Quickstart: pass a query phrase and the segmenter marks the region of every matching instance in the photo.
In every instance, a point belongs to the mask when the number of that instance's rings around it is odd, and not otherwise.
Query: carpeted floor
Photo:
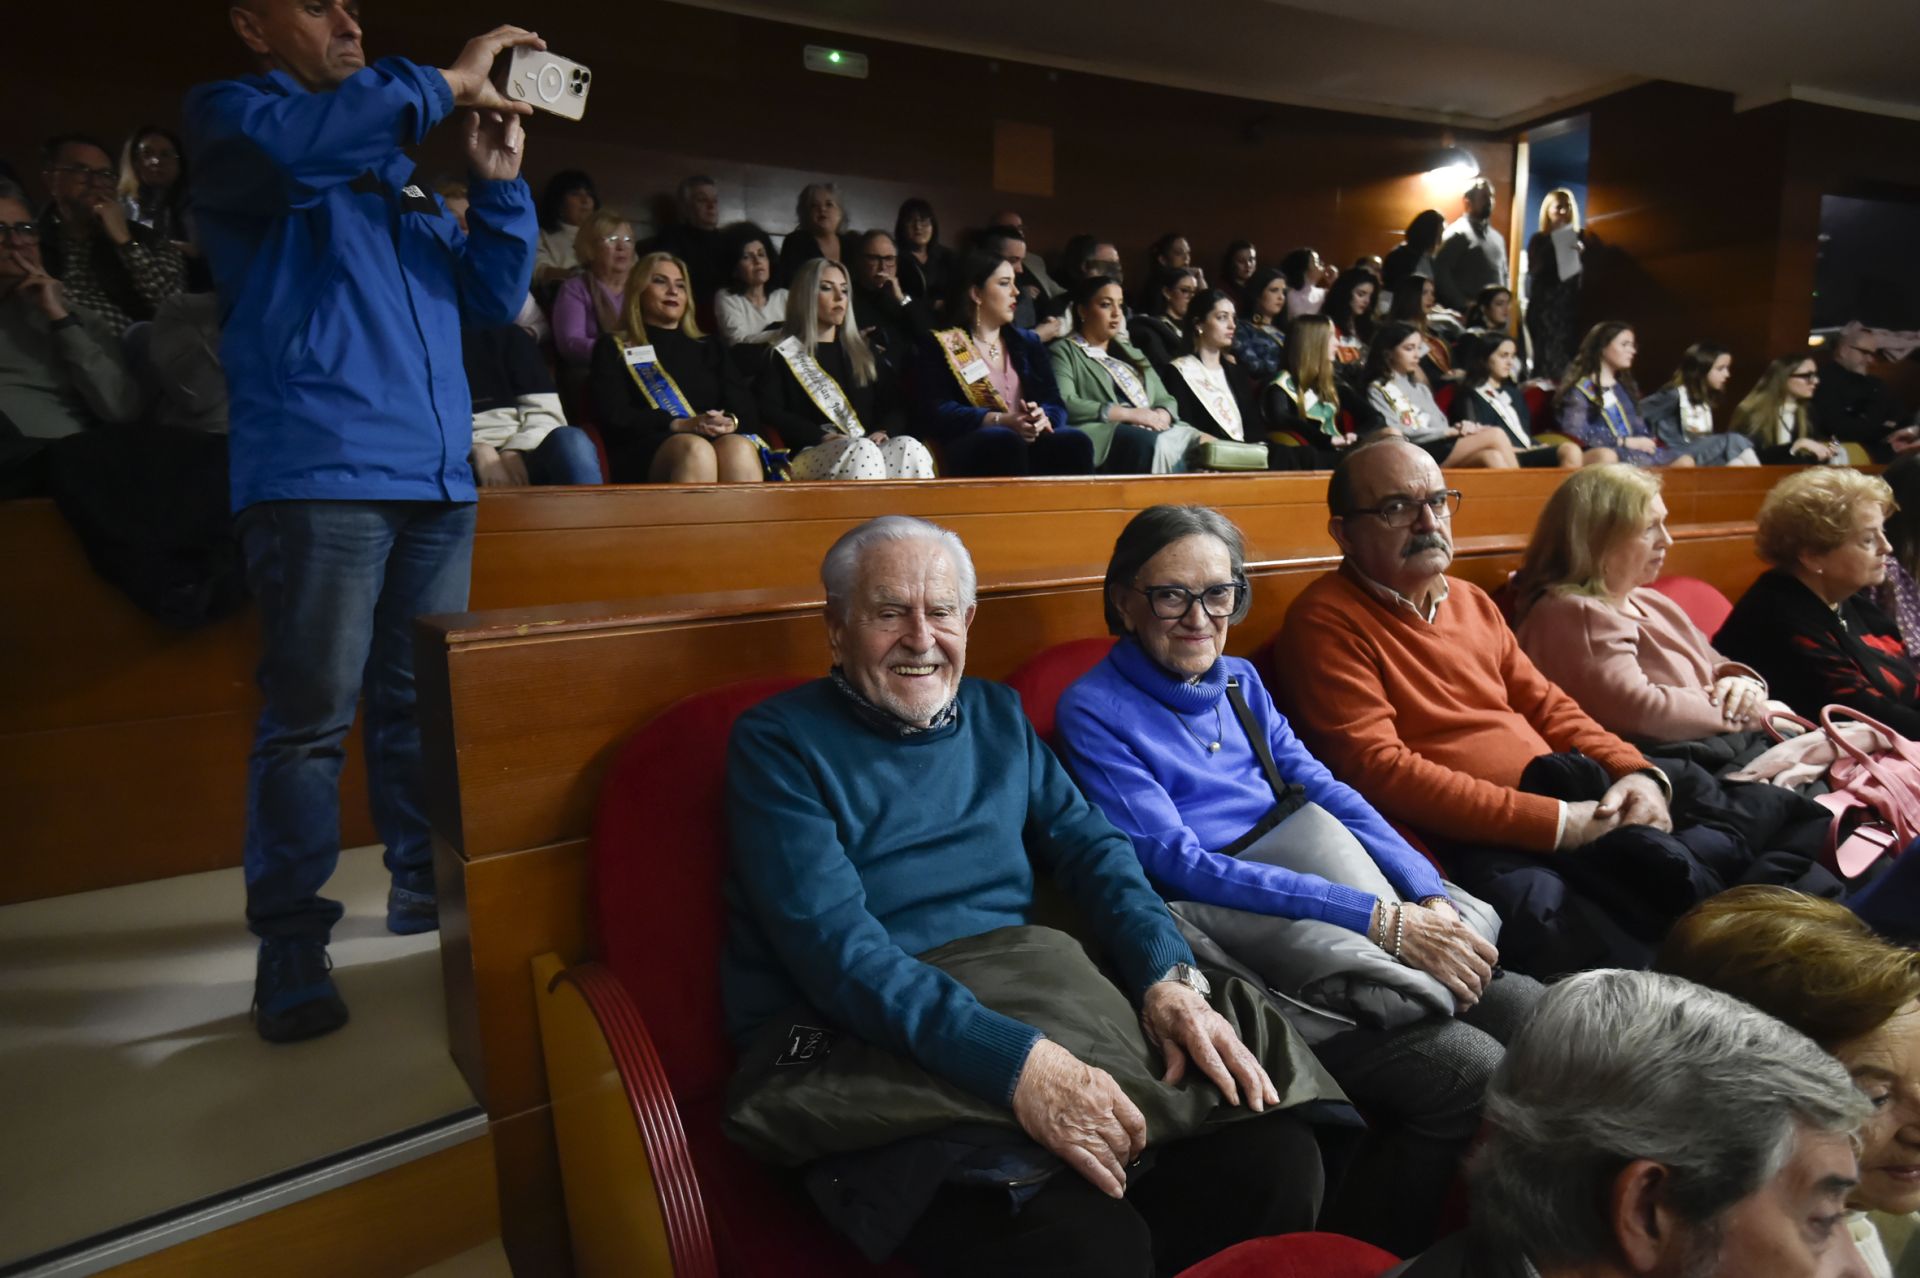
[[[448,1054],[436,934],[395,938],[383,926],[387,877],[374,847],[347,852],[327,892],[348,905],[330,951],[351,1018],[344,1030],[306,1043],[274,1046],[259,1041],[248,1018],[256,943],[244,928],[241,872],[220,871],[0,908],[0,1266],[468,1108],[475,1100]]]

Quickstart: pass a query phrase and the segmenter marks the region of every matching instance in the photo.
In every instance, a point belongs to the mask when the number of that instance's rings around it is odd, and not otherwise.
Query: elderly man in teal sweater
[[[1140,1174],[1146,1123],[1112,1078],[1026,1024],[985,1007],[964,984],[916,956],[952,941],[1034,921],[1036,867],[1051,877],[1076,906],[1177,1082],[1190,1061],[1233,1105],[1276,1106],[1280,1095],[1259,1062],[1204,997],[1206,983],[1166,906],[1146,881],[1129,841],[1087,802],[1028,723],[1011,689],[962,676],[976,583],[970,558],[955,534],[919,520],[885,516],[847,533],[823,562],[833,672],[743,714],[731,739],[727,798],[733,852],[723,989],[729,1030],[741,1043],[803,1002],[844,1032],[894,1052],[989,1104],[1008,1107],[1028,1138],[1069,1169],[1022,1190],[966,1173],[972,1163],[949,1143],[936,1188],[902,1245],[923,1273],[1115,1275],[1172,1272],[1244,1237],[1311,1228],[1323,1182],[1313,1137],[1290,1112],[1229,1124],[1156,1151],[1151,1175]]]

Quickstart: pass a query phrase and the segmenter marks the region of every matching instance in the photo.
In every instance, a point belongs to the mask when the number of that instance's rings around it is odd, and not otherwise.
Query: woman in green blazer
[[[1206,438],[1199,430],[1178,420],[1177,404],[1157,373],[1139,351],[1118,336],[1126,321],[1120,284],[1098,275],[1081,280],[1072,290],[1073,331],[1050,345],[1049,352],[1070,427],[1084,431],[1094,442],[1098,470],[1105,473],[1175,473],[1185,470],[1187,453]]]

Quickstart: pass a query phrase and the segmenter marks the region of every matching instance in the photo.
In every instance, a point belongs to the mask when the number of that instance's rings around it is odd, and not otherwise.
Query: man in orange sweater
[[[1296,729],[1331,769],[1391,819],[1431,836],[1468,845],[1498,845],[1541,853],[1585,846],[1618,827],[1638,824],[1671,831],[1668,780],[1631,745],[1599,726],[1528,660],[1493,602],[1476,585],[1444,575],[1453,557],[1451,518],[1460,498],[1427,453],[1395,437],[1358,448],[1341,461],[1329,486],[1330,532],[1345,554],[1341,569],[1312,583],[1292,607],[1276,645],[1275,669],[1300,673],[1275,685]],[[1524,768],[1538,756],[1577,750],[1599,764],[1614,782],[1598,800],[1568,802],[1518,789]]]

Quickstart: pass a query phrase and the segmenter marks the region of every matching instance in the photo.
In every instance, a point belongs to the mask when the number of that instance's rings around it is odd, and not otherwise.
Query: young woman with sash
[[[1034,334],[1012,324],[1018,296],[1014,266],[1000,255],[974,250],[966,254],[947,313],[958,326],[936,330],[920,343],[916,381],[919,397],[917,419],[940,440],[945,473],[951,476],[1001,476],[1091,474],[1094,467],[1094,442],[1082,431],[1069,429],[1046,349]]]
[[[1603,322],[1590,329],[1561,381],[1554,397],[1554,413],[1561,432],[1582,445],[1589,463],[1615,460],[1638,466],[1694,466],[1695,458],[1659,443],[1641,417],[1630,369],[1637,349],[1632,328],[1621,322]]]
[[[1237,322],[1237,307],[1229,293],[1214,287],[1198,295],[1186,309],[1180,344],[1190,352],[1176,356],[1166,368],[1163,380],[1175,397],[1179,418],[1215,439],[1260,443],[1264,435],[1252,389],[1230,354]]]
[[[1472,423],[1450,426],[1436,404],[1421,365],[1427,341],[1413,324],[1389,320],[1380,326],[1370,347],[1363,375],[1367,391],[1368,429],[1389,430],[1428,452],[1440,466],[1511,468],[1518,466],[1513,446],[1504,432]]]
[[[1299,315],[1289,324],[1282,372],[1261,391],[1260,405],[1263,428],[1272,435],[1269,452],[1271,469],[1331,469],[1358,438],[1344,428],[1340,418],[1340,397],[1335,375],[1338,334],[1333,320],[1324,314]],[[1288,446],[1279,436],[1293,437],[1304,446]]]
[[[1516,377],[1518,360],[1515,338],[1501,331],[1466,340],[1463,353],[1463,379],[1450,408],[1455,423],[1468,422],[1504,431],[1513,445],[1521,468],[1580,467],[1583,463],[1583,449],[1571,442],[1558,445],[1536,444],[1527,427],[1531,412]]]
[[[619,330],[604,335],[595,346],[589,388],[614,483],[677,483],[760,482],[764,477],[760,440],[742,431],[753,419],[752,399],[721,345],[703,339],[694,318],[685,264],[671,254],[655,253],[642,258],[630,273]]]
[[[1187,453],[1205,436],[1177,417],[1177,402],[1139,351],[1118,336],[1125,320],[1121,285],[1096,274],[1077,281],[1071,290],[1073,332],[1049,346],[1053,368],[1070,424],[1086,432],[1094,441],[1098,470],[1118,474],[1177,473],[1185,470]]]
[[[1357,266],[1335,282],[1320,312],[1333,322],[1336,335],[1335,351],[1336,375],[1348,380],[1348,389],[1358,389],[1357,378],[1374,331],[1373,311],[1380,287],[1378,276]]]
[[[848,272],[839,262],[818,258],[804,264],[794,275],[784,324],[773,340],[771,361],[760,383],[759,401],[764,422],[778,430],[791,455],[791,476],[796,480],[933,478],[933,459],[919,440],[891,432],[900,415],[897,382],[881,369],[853,319]]]
[[[1430,384],[1452,381],[1458,376],[1450,345],[1433,330],[1429,318],[1435,303],[1435,287],[1433,281],[1416,276],[1408,279],[1401,290],[1395,293],[1387,315],[1389,319],[1409,324],[1418,331],[1426,345],[1420,365]]]

